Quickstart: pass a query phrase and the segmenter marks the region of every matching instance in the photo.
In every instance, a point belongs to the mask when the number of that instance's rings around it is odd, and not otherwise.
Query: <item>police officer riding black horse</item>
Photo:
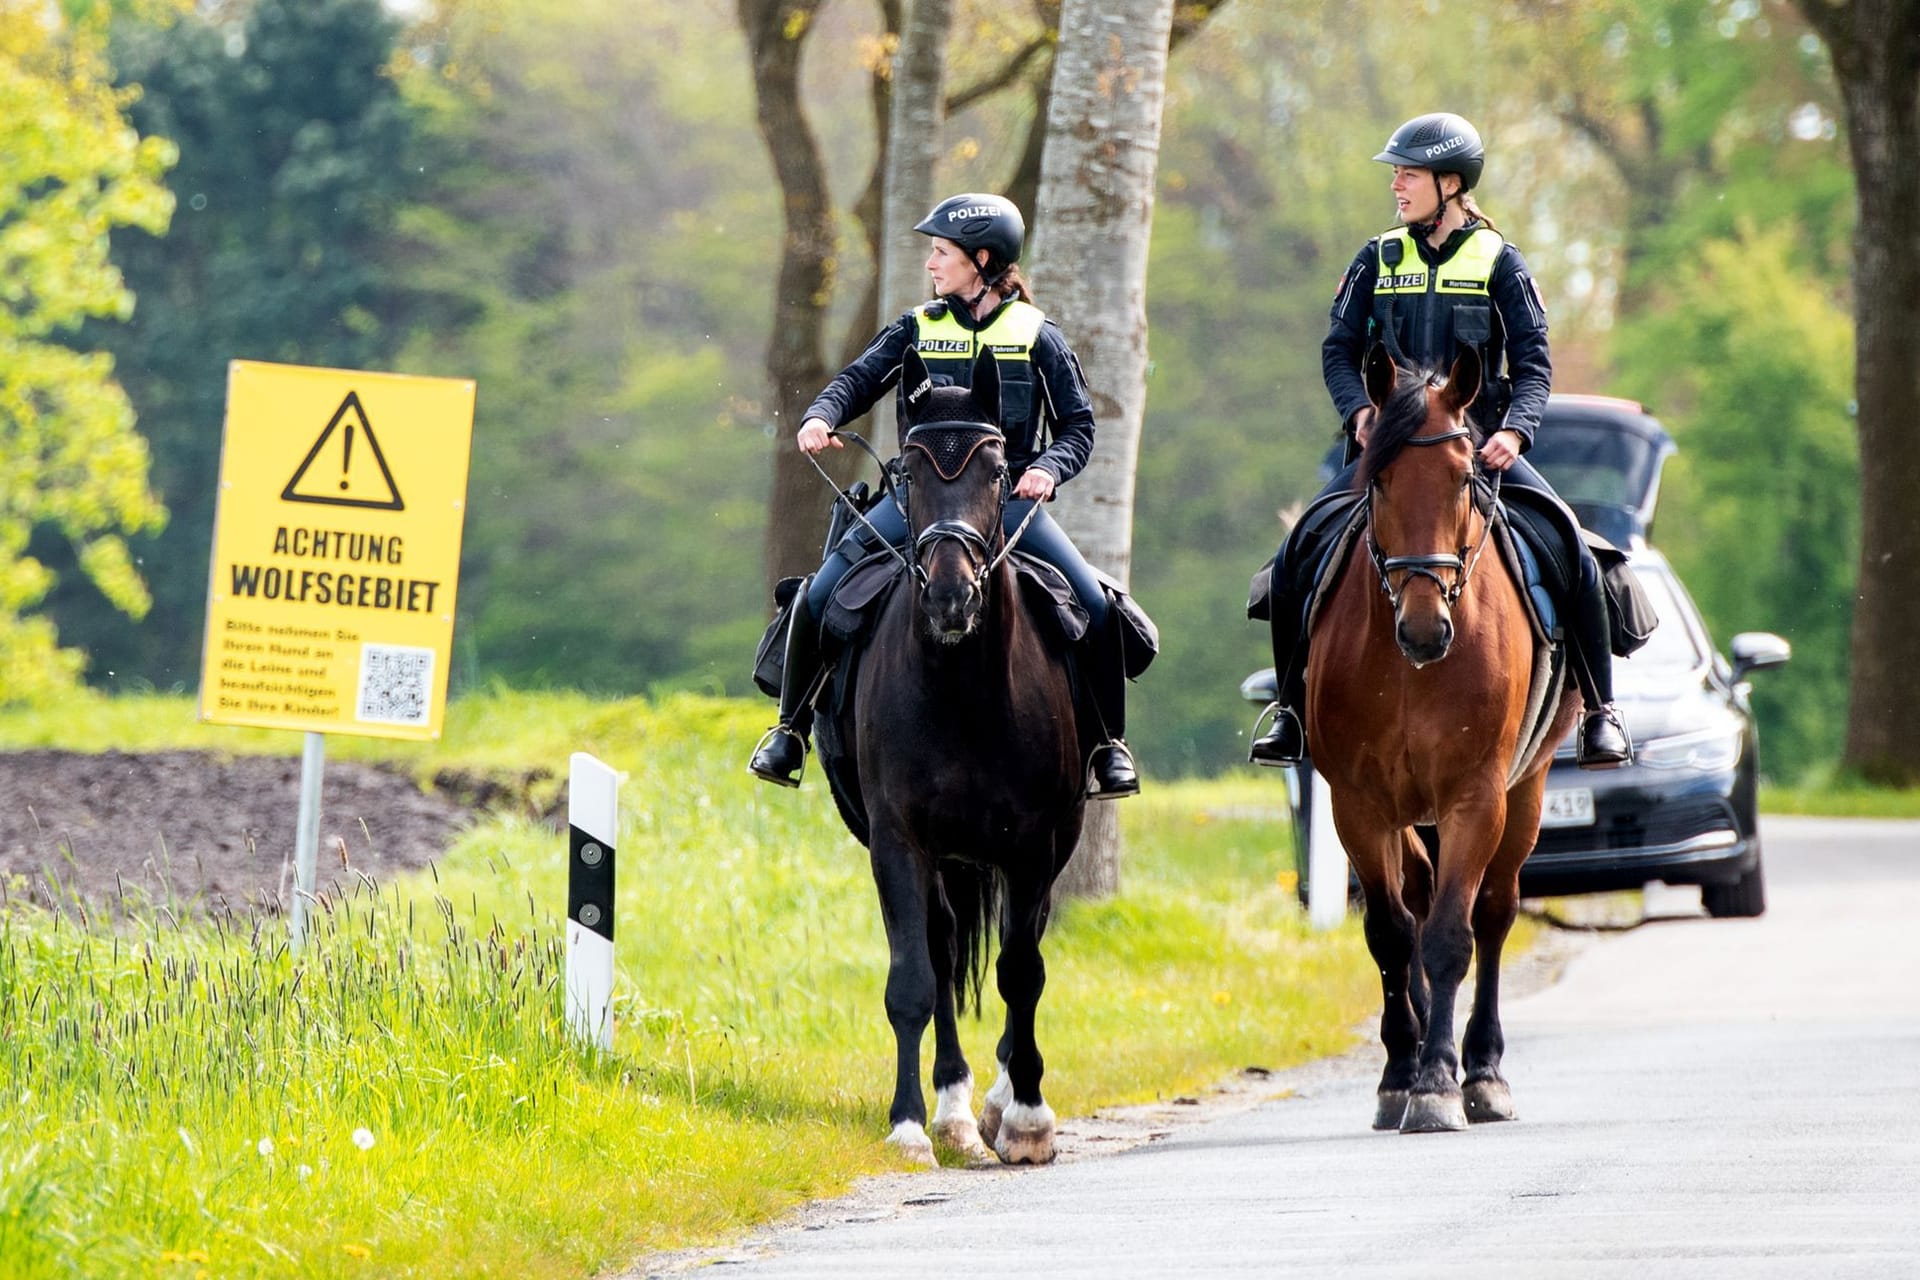
[[[941,201],[914,229],[933,241],[926,264],[937,296],[894,320],[824,389],[805,413],[796,444],[809,455],[844,446],[835,430],[869,411],[889,389],[913,390],[900,384],[903,357],[916,350],[935,385],[969,386],[976,355],[991,351],[997,364],[1011,491],[1004,513],[1004,530],[1023,552],[1046,562],[1063,573],[1090,623],[1072,658],[1101,729],[1089,763],[1089,798],[1109,799],[1138,793],[1137,767],[1124,740],[1125,682],[1119,614],[1100,578],[1041,505],[1084,467],[1093,449],[1095,424],[1085,375],[1059,328],[1036,306],[1017,265],[1026,235],[1021,212],[1003,196],[969,193]],[[907,539],[907,523],[891,495],[881,499],[845,534],[792,601],[779,699],[779,723],[760,740],[748,764],[753,775],[783,786],[799,785],[824,668],[819,624],[834,590],[856,562],[881,549],[881,538],[898,546]]]
[[[1315,568],[1352,511],[1356,443],[1365,443],[1373,414],[1361,376],[1363,356],[1373,341],[1383,342],[1399,366],[1423,371],[1449,368],[1460,343],[1479,350],[1490,390],[1472,404],[1468,416],[1484,438],[1478,456],[1482,471],[1499,474],[1501,495],[1510,508],[1524,505],[1531,529],[1551,528],[1574,578],[1561,608],[1585,709],[1577,736],[1578,763],[1585,768],[1614,768],[1631,760],[1633,745],[1613,704],[1608,605],[1599,567],[1572,513],[1522,455],[1530,447],[1549,394],[1551,375],[1545,308],[1520,252],[1504,239],[1469,194],[1481,176],[1486,153],[1476,129],[1457,114],[1435,113],[1408,120],[1373,159],[1393,166],[1392,188],[1401,225],[1370,239],[1347,268],[1336,293],[1323,350],[1323,376],[1349,439],[1348,464],[1303,514],[1272,563],[1269,604],[1277,685],[1271,729],[1251,744],[1250,759],[1273,766],[1297,763],[1308,750],[1303,720],[1307,644],[1302,616]]]

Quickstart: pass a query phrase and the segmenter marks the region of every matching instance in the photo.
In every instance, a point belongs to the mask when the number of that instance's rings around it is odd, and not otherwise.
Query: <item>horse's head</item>
[[[1360,462],[1357,482],[1370,495],[1369,550],[1394,613],[1397,644],[1416,668],[1445,658],[1453,638],[1452,610],[1469,576],[1476,438],[1464,415],[1480,389],[1483,368],[1477,351],[1463,346],[1446,378],[1398,368],[1383,346],[1375,344],[1365,359],[1364,380],[1375,415]]]
[[[928,636],[942,643],[956,643],[975,632],[984,610],[994,548],[1001,542],[1001,515],[1009,489],[1004,436],[999,426],[1000,382],[996,358],[984,350],[975,361],[971,387],[934,386],[917,351],[907,351],[902,370],[907,412],[902,462],[908,483],[907,517],[923,585],[921,608]]]

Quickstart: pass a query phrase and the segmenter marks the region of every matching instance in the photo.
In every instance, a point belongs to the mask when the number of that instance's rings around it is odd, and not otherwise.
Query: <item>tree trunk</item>
[[[830,496],[803,454],[792,445],[803,411],[829,377],[823,354],[826,317],[835,282],[836,231],[820,151],[801,108],[799,69],[804,43],[823,0],[738,0],[738,11],[751,55],[759,129],[770,154],[782,196],[785,229],[766,364],[772,406],[773,468],[766,538],[768,586],[782,577],[810,572],[819,562],[818,538]]]
[[[1063,491],[1057,518],[1089,560],[1124,584],[1130,577],[1132,508],[1145,395],[1146,333],[1145,288],[1173,0],[1068,0],[1063,4],[1035,224],[1040,230],[1033,274],[1037,298],[1061,324],[1085,366],[1098,425],[1098,445],[1087,468]],[[1060,884],[1064,893],[1101,897],[1118,891],[1121,837],[1113,802],[1093,805],[1077,852]]]
[[[1902,787],[1920,785],[1920,541],[1920,521],[1913,516],[1914,495],[1920,492],[1920,361],[1914,360],[1913,335],[1920,332],[1920,5],[1913,0],[1861,0],[1837,5],[1821,0],[1797,0],[1800,10],[1826,41],[1843,98],[1858,210],[1854,249],[1856,388],[1862,483],[1860,568],[1851,638],[1851,694],[1843,765],[1872,781]]]
[[[894,69],[883,207],[881,315],[890,320],[930,294],[924,265],[928,240],[911,229],[935,203],[933,177],[941,145],[944,120],[946,50],[952,26],[952,0],[912,0],[904,21]]]

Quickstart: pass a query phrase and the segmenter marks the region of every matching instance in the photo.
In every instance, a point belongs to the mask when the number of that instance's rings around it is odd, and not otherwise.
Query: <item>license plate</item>
[[[1590,825],[1595,821],[1593,794],[1590,788],[1550,789],[1545,792],[1541,823],[1542,828],[1566,827]]]

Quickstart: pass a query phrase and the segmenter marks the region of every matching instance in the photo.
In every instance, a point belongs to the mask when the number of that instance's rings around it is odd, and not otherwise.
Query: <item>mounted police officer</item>
[[[1347,268],[1336,293],[1323,352],[1323,378],[1350,438],[1349,460],[1367,439],[1373,413],[1359,373],[1367,346],[1378,339],[1405,368],[1446,369],[1460,342],[1479,349],[1490,388],[1469,408],[1469,416],[1485,437],[1478,456],[1482,469],[1501,473],[1502,498],[1534,515],[1532,526],[1553,528],[1573,570],[1566,630],[1585,707],[1576,742],[1581,767],[1614,768],[1631,760],[1633,746],[1613,704],[1608,608],[1597,562],[1573,516],[1535,469],[1521,457],[1532,442],[1551,388],[1546,310],[1520,252],[1505,240],[1469,194],[1483,172],[1485,149],[1474,127],[1455,113],[1418,116],[1397,128],[1374,160],[1393,166],[1391,187],[1401,225],[1370,239]],[[1301,616],[1310,583],[1302,582],[1342,522],[1328,517],[1353,485],[1350,464],[1304,514],[1275,558],[1271,578],[1271,621],[1278,688],[1271,730],[1251,744],[1250,758],[1258,764],[1281,765],[1299,762],[1307,748],[1303,720],[1306,643]]]
[[[809,455],[844,446],[834,430],[866,413],[890,389],[899,388],[903,355],[916,348],[937,385],[970,385],[972,362],[982,350],[994,353],[1001,381],[1002,426],[1013,485],[1003,519],[1008,534],[1084,467],[1093,449],[1095,423],[1084,373],[1058,327],[1036,307],[1017,265],[1025,240],[1024,219],[1013,203],[997,195],[968,193],[942,200],[914,229],[933,241],[926,264],[937,297],[900,316],[879,333],[861,356],[834,378],[806,411],[796,444]],[[1100,720],[1103,740],[1090,759],[1089,795],[1099,800],[1138,793],[1136,765],[1124,740],[1125,690],[1118,616],[1094,571],[1043,508],[1034,513],[1017,545],[1065,574],[1091,623],[1076,657]],[[798,786],[823,668],[818,624],[832,592],[854,563],[879,548],[867,528],[853,526],[794,600],[786,644],[778,724],[761,739],[748,764],[752,774],[780,785]],[[866,513],[868,524],[898,546],[908,540],[906,519],[889,496]]]

